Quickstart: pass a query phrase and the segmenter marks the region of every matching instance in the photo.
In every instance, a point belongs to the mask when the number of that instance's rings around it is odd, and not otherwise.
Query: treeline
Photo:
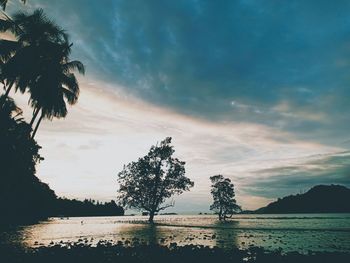
[[[58,198],[56,202],[56,205],[54,213],[55,216],[62,216],[66,217],[79,216],[117,216],[124,215],[124,209],[116,204],[115,201],[105,202],[104,203],[90,199],[86,199],[82,201],[74,199]]]

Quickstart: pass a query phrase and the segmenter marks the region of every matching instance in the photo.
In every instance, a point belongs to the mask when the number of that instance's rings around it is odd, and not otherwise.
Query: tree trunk
[[[155,180],[155,184],[152,192],[153,202],[152,206],[151,207],[152,211],[150,211],[149,223],[152,223],[153,225],[153,220],[156,209],[158,209],[158,200],[157,195],[160,179],[160,175],[161,163],[159,163],[157,167],[156,177]]]
[[[44,113],[42,113],[37,123],[32,135],[32,139],[34,139],[36,133],[40,124],[41,120],[42,120],[44,115],[42,114]]]
[[[153,221],[155,212],[154,211],[150,211],[149,218],[149,223],[153,223],[152,224],[155,222]]]
[[[33,112],[33,116],[30,123],[30,127],[32,127],[37,116],[40,110],[39,108],[35,108]]]

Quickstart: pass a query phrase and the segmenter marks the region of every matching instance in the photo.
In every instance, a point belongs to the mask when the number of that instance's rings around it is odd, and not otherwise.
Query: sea
[[[214,247],[220,247],[225,249],[236,248],[246,249],[250,247],[261,247],[267,250],[280,250],[284,252],[292,252],[307,253],[311,251],[344,252],[350,252],[350,214],[251,214],[247,215],[239,214],[233,216],[228,222],[220,222],[216,215],[160,215],[155,217],[155,224],[151,225],[147,223],[148,218],[144,216],[81,217],[75,217],[51,218],[33,225],[19,226],[0,231],[0,243],[10,243],[28,247],[50,246],[58,244],[68,244],[74,242],[96,246],[100,242],[121,243],[132,246],[139,243],[152,244],[158,244],[166,246],[200,245]]]

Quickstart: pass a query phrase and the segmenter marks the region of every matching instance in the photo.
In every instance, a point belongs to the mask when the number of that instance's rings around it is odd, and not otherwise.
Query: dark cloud
[[[350,1],[329,2],[325,0],[303,1],[260,1],[256,0],[218,1],[181,0],[175,1],[153,0],[149,1],[109,0],[102,1],[70,0],[38,0],[28,3],[33,7],[41,6],[71,33],[75,46],[74,55],[86,63],[89,74],[104,80],[124,85],[128,91],[150,102],[185,113],[213,120],[230,120],[258,122],[292,132],[303,138],[336,145],[348,138],[347,131],[350,127],[349,103],[350,31]],[[287,103],[288,107],[279,108],[280,103]]]
[[[305,191],[316,185],[323,184],[340,184],[350,187],[350,152],[339,153],[339,154],[314,157],[313,159],[299,165],[294,165],[256,171],[256,176],[252,179],[243,179],[242,182],[245,186],[244,188],[245,194],[261,196],[269,198],[276,198]]]

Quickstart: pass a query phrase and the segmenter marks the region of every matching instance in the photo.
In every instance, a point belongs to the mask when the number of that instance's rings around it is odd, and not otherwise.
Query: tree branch
[[[171,203],[157,209],[156,212],[158,212],[167,208],[172,207],[173,207],[175,203],[172,199]]]

